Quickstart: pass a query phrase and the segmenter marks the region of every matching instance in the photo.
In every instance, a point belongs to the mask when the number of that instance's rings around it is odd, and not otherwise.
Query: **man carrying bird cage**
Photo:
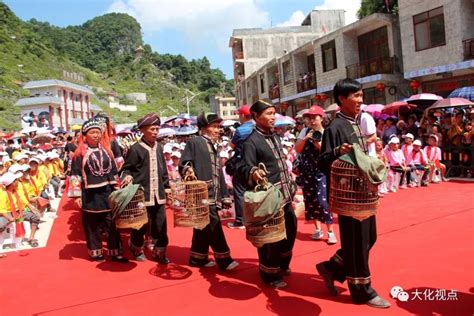
[[[220,221],[218,213],[218,209],[223,208],[229,208],[232,204],[227,190],[223,172],[219,162],[217,147],[217,142],[220,135],[222,119],[216,113],[202,113],[197,118],[197,124],[200,131],[200,136],[195,137],[187,142],[181,157],[179,165],[179,171],[183,178],[190,177],[207,183],[208,189],[208,198],[210,223],[202,229],[193,228],[193,233],[189,265],[197,267],[213,267],[217,264],[220,270],[234,270],[239,264],[232,259],[230,252]],[[208,258],[209,246],[212,248],[216,262],[213,261]]]
[[[378,295],[371,285],[371,278],[368,260],[370,251],[376,240],[376,217],[372,215],[362,220],[350,216],[338,215],[341,247],[329,260],[316,265],[316,269],[324,280],[325,284],[331,295],[337,296],[337,290],[333,281],[343,282],[347,280],[353,303],[364,304],[377,308],[387,308],[391,305]],[[331,181],[330,176],[332,163],[344,155],[352,151],[354,144],[359,144],[363,151],[368,155],[368,148],[361,130],[358,118],[363,99],[362,85],[357,81],[352,79],[342,79],[336,83],[333,92],[334,97],[341,110],[325,131],[323,136],[322,151],[319,161],[320,168]],[[332,188],[331,182],[327,188]]]
[[[165,190],[169,189],[169,184],[168,173],[161,145],[156,141],[160,124],[160,119],[156,114],[152,113],[140,118],[137,122],[137,127],[144,134],[138,142],[131,146],[127,153],[122,174],[123,180],[122,184],[125,185],[129,183],[139,184],[144,188],[145,196],[145,205],[147,210],[152,239],[154,240],[153,257],[159,264],[167,264],[170,262],[166,255],[166,249],[168,242],[166,215],[165,205],[166,203],[166,195]],[[143,251],[144,237],[147,230],[147,225],[144,225],[140,230],[132,230],[130,237],[130,248],[137,261],[145,261],[146,258]]]
[[[295,242],[297,227],[297,220],[291,202],[296,189],[288,170],[283,153],[279,137],[273,130],[275,119],[275,106],[260,99],[251,106],[250,110],[256,125],[253,131],[243,144],[242,157],[237,169],[242,176],[243,185],[248,188],[253,188],[265,178],[279,189],[283,195],[285,228],[287,238],[276,242],[269,242],[258,248],[259,264],[260,275],[263,281],[274,288],[283,288],[287,286],[282,277],[291,273],[289,266],[292,258],[292,250]],[[261,163],[265,164],[266,172],[257,166]]]

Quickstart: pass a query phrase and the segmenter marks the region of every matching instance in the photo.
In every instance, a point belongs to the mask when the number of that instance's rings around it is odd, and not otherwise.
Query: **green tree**
[[[362,0],[360,8],[357,13],[358,18],[361,19],[374,13],[391,13],[398,14],[398,0]],[[387,2],[388,4],[388,10],[387,7]]]

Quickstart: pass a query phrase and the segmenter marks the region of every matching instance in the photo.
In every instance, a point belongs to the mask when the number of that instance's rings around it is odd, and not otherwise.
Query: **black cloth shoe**
[[[156,262],[160,265],[166,265],[170,263],[171,261],[165,256],[160,256],[156,258]]]
[[[233,229],[245,229],[245,227],[242,222],[238,221],[233,221],[235,222],[230,222],[227,224],[228,228]]]
[[[379,296],[377,296],[366,302],[367,305],[371,307],[377,308],[381,308],[383,309],[388,308],[392,305],[389,302]]]
[[[329,294],[333,296],[337,296],[338,292],[334,284],[334,280],[331,274],[327,269],[324,264],[325,263],[320,263],[316,265],[316,268],[319,274],[323,279],[326,287],[329,292]]]
[[[279,289],[286,288],[288,286],[287,283],[282,280],[274,280],[276,281],[269,282],[268,285],[274,289]]]
[[[101,255],[97,256],[91,257],[91,260],[95,262],[105,262],[105,259],[103,255]]]
[[[285,268],[287,269],[281,269],[280,274],[282,276],[287,276],[291,275],[291,271],[292,272],[290,268]]]
[[[112,256],[112,259],[110,259],[114,262],[124,263],[128,263],[129,261],[128,259],[122,256]]]

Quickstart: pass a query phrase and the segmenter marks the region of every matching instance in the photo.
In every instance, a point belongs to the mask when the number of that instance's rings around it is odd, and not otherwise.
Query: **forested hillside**
[[[90,86],[97,93],[93,102],[109,113],[116,122],[132,122],[144,113],[154,111],[168,117],[174,114],[169,108],[184,111],[186,107],[182,101],[186,89],[195,93],[202,93],[191,103],[191,111],[195,113],[208,107],[208,95],[220,92],[232,93],[233,82],[226,79],[221,70],[213,69],[207,57],[189,61],[180,55],[161,54],[153,51],[149,45],[143,42],[140,24],[132,17],[125,14],[112,13],[97,17],[79,26],[58,27],[37,20],[21,21],[4,3],[0,4],[0,127],[10,129],[19,127],[19,109],[13,106],[17,99],[29,93],[21,88],[21,84],[31,80],[54,79],[63,79],[63,71],[79,73],[84,77],[84,85]],[[106,93],[112,91],[117,92],[121,101],[125,103],[124,94],[134,92],[147,92],[148,104],[139,105],[139,112],[121,112],[109,109],[105,102]],[[137,59],[135,50],[139,47],[143,48],[142,58]]]

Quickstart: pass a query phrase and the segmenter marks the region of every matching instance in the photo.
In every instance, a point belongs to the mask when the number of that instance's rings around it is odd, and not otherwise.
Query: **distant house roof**
[[[89,109],[92,110],[97,110],[101,111],[103,109],[98,106],[99,105],[91,104],[90,104]]]
[[[43,87],[54,86],[59,86],[68,88],[72,89],[89,94],[93,94],[92,90],[84,86],[61,80],[51,79],[46,80],[32,81],[26,83],[23,87],[25,89],[31,89]]]
[[[56,104],[60,105],[64,104],[62,100],[56,97],[52,96],[40,96],[40,97],[20,98],[15,104],[15,106],[20,106],[18,107],[34,105],[49,104]]]

